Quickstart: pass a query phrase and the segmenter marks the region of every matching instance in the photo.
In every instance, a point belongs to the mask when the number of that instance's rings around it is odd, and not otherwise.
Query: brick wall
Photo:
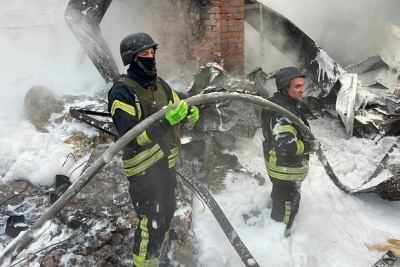
[[[204,1],[205,5],[201,13],[194,13],[194,17],[202,17],[202,22],[203,30],[201,35],[197,37],[197,41],[196,45],[190,47],[190,60],[197,56],[202,64],[210,61],[220,63],[227,70],[233,73],[243,74],[244,68],[244,0],[223,0],[215,1],[210,0]]]
[[[160,65],[169,64],[171,71],[175,71],[179,69],[183,75],[187,73],[191,74],[204,64],[210,62],[215,62],[220,64],[228,71],[233,74],[242,75],[244,71],[244,0],[152,0],[150,3],[150,9],[156,15],[152,16],[157,34],[156,38],[160,45],[159,51],[162,56]]]

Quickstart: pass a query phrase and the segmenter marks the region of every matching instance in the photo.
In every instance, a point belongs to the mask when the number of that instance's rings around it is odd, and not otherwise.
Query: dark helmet
[[[127,36],[121,41],[120,46],[120,52],[121,56],[124,66],[128,65],[129,63],[130,65],[133,60],[133,56],[140,51],[141,51],[150,47],[157,48],[158,44],[154,42],[154,41],[148,34],[141,32],[137,33],[134,33]]]
[[[306,76],[301,70],[296,67],[284,67],[286,68],[282,68],[276,76],[275,78],[276,82],[277,89],[279,90],[286,86],[290,84],[290,82],[293,78],[300,77],[306,77]]]

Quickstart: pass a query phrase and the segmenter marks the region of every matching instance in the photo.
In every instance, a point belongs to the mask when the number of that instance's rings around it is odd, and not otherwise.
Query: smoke
[[[64,21],[64,12],[69,0],[16,0],[10,1],[0,0],[0,56],[2,60],[0,67],[0,83],[6,83],[20,81],[32,76],[40,70],[45,68],[53,71],[72,72],[72,66],[76,65],[79,55],[82,50],[78,42]],[[396,13],[400,4],[395,0],[355,0],[351,1],[343,0],[330,1],[326,0],[315,1],[311,0],[298,1],[294,0],[261,0],[263,4],[277,11],[292,21],[315,41],[336,61],[343,67],[361,61],[370,56],[376,55],[380,53],[386,39],[384,27],[388,21],[399,26],[400,18]],[[159,44],[159,49],[157,55],[157,66],[161,76],[175,72],[178,68],[170,60],[176,58],[176,54],[168,55],[170,44],[177,40],[187,46],[188,40],[182,40],[172,34],[167,39],[159,35],[158,30],[164,25],[160,25],[160,16],[144,2],[139,0],[113,0],[100,25],[103,36],[109,47],[121,74],[127,70],[122,64],[119,53],[119,43],[127,35],[134,32],[143,31],[149,33]],[[266,43],[263,52],[266,56],[262,59],[258,57],[252,58],[246,48],[246,62],[252,62],[252,67],[263,66],[272,70],[291,63],[279,51]],[[259,38],[252,28],[246,24],[246,44],[259,54]],[[87,56],[83,66],[79,65],[86,71],[80,71],[79,75],[84,74],[91,75],[97,71]],[[101,79],[99,75],[95,78]]]
[[[103,37],[108,45],[120,72],[125,74],[127,66],[123,66],[119,50],[119,46],[122,39],[128,35],[137,32],[146,32],[155,39],[155,26],[151,18],[155,14],[148,14],[149,11],[144,2],[136,0],[114,0],[109,7],[100,25]]]
[[[163,1],[155,0],[151,1],[131,0],[114,0],[111,4],[101,24],[102,34],[110,49],[120,72],[125,74],[127,66],[123,66],[120,55],[119,50],[120,41],[126,36],[135,32],[146,32],[151,36],[158,45],[156,56],[156,60],[158,75],[172,83],[176,83],[174,89],[180,91],[186,90],[187,86],[183,88],[179,88],[178,83],[189,85],[182,77],[182,64],[177,63],[181,54],[177,54],[179,50],[179,46],[185,46],[187,49],[189,40],[182,40],[179,29],[183,29],[185,25],[184,15],[187,10],[183,8],[174,7],[170,1]],[[175,8],[174,12],[170,11]]]
[[[397,0],[387,0],[383,1],[377,0],[354,0],[350,1],[346,0],[318,0],[320,1],[308,0],[299,1],[293,0],[282,0],[278,1],[270,0],[260,0],[263,4],[283,15],[293,22],[317,43],[337,62],[343,67],[360,62],[368,57],[380,54],[385,44],[386,38],[384,29],[387,23],[400,24],[400,19],[398,15],[400,4]]]
[[[68,0],[40,0],[36,1],[22,0],[18,0],[10,1],[0,0],[0,57],[2,60],[0,67],[0,84],[21,84],[28,80],[32,83],[37,82],[44,86],[54,86],[48,88],[60,93],[75,92],[82,89],[77,87],[77,80],[84,81],[85,84],[92,83],[96,76],[97,70],[90,61],[78,66],[77,61],[81,48],[77,40],[69,29],[65,22],[64,13]],[[31,84],[27,84],[22,87],[21,95],[30,88]],[[92,80],[88,81],[91,75]],[[65,79],[65,83],[60,81]],[[61,87],[60,84],[66,85]]]
[[[351,0],[322,0],[318,1],[310,0],[299,1],[295,0],[260,0],[263,4],[280,13],[293,22],[317,43],[342,67],[361,62],[368,57],[380,54],[384,46],[386,38],[385,33],[385,25],[389,22],[400,25],[400,18],[396,12],[399,10],[400,4],[397,0]],[[102,33],[112,52],[121,73],[127,69],[122,66],[119,53],[119,43],[122,38],[131,33],[139,31],[147,32],[160,44],[157,56],[157,67],[161,76],[168,76],[180,68],[172,61],[177,55],[168,55],[170,44],[181,38],[175,35],[173,29],[169,29],[168,40],[159,35],[159,30],[165,25],[159,20],[161,16],[156,13],[163,9],[149,8],[149,4],[139,0],[114,0],[110,6],[101,24]],[[263,50],[264,58],[259,58],[260,41],[258,33],[254,34],[254,29],[246,24],[246,68],[248,72],[255,67],[261,66],[264,70],[271,71],[292,63],[275,48],[266,42]],[[254,57],[254,53],[248,53],[250,47],[258,57]],[[160,2],[160,5],[168,5],[168,3]]]

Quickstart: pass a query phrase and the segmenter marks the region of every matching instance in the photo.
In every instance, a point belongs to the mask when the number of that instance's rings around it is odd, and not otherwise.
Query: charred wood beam
[[[344,71],[342,67],[337,63],[315,42],[291,21],[282,15],[261,4],[256,5],[248,4],[245,9],[245,21],[260,33],[261,37],[266,39],[284,55],[291,61],[306,73],[310,81],[307,92],[310,96],[323,97],[327,96]],[[259,10],[261,5],[262,11]]]
[[[112,1],[113,0],[88,0],[84,1],[78,0],[69,0],[65,13],[65,20],[67,24],[101,75],[106,82],[114,82],[119,79],[118,68],[114,60],[107,44],[102,36],[100,27],[99,25]]]

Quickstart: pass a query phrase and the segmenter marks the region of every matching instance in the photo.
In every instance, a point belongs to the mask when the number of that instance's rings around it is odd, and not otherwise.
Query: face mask
[[[137,57],[138,62],[137,62],[138,64],[147,75],[151,76],[155,76],[157,72],[156,66],[155,57],[150,58],[148,57]]]

